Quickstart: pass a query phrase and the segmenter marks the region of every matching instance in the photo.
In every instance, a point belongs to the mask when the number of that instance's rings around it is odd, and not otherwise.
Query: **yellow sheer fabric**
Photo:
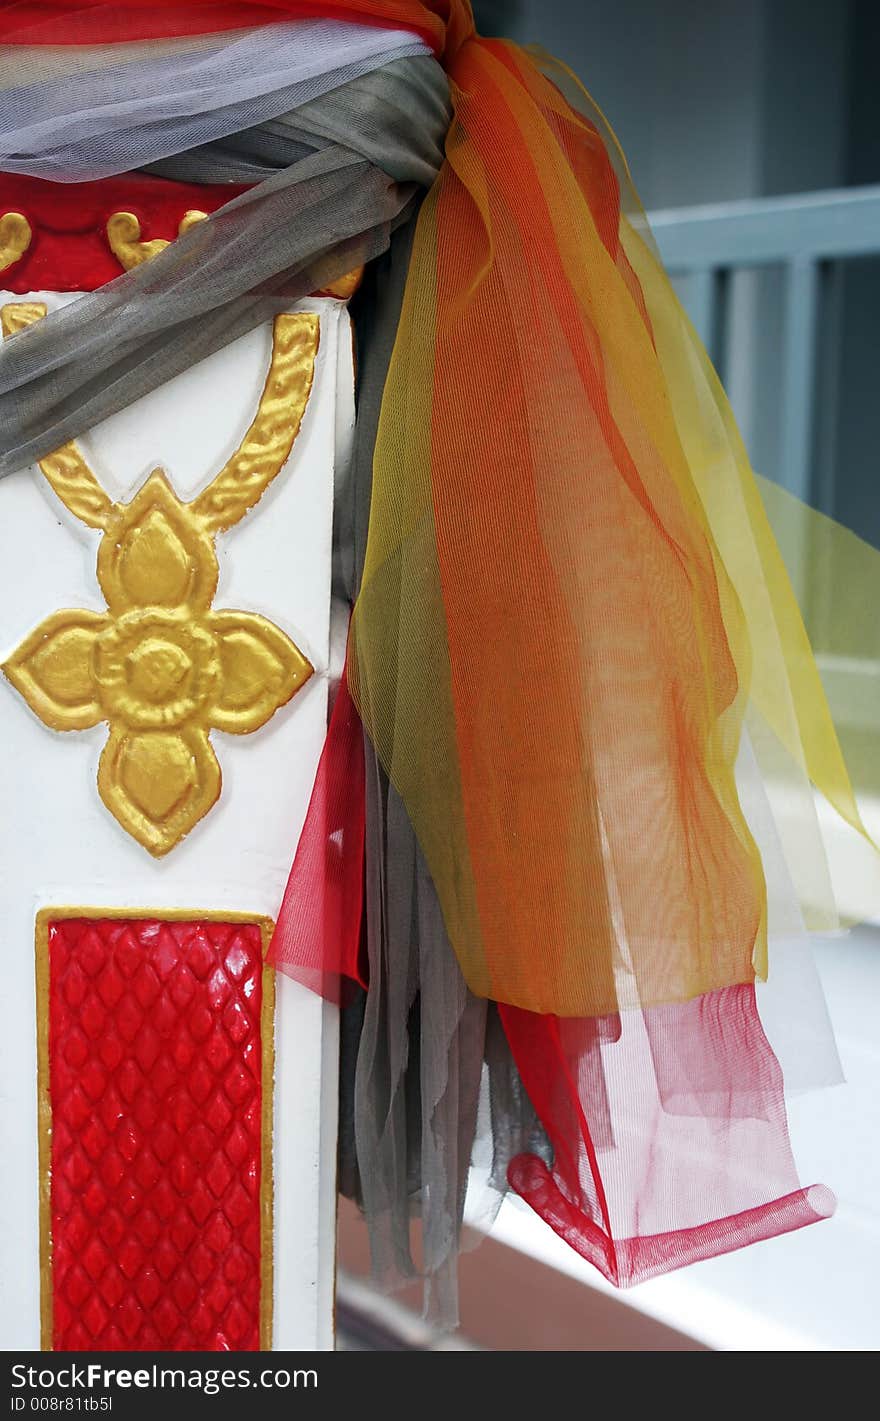
[[[814,806],[813,784],[863,841],[866,835],[802,618],[723,391],[656,258],[638,202],[600,115],[563,67],[500,42],[471,39],[448,62],[455,109],[444,168],[421,211],[404,307],[385,392],[374,464],[374,499],[364,580],[353,623],[351,688],[365,725],[410,814],[434,877],[452,943],[472,991],[537,1012],[586,1017],[681,1000],[767,973],[767,916],[763,865],[736,792],[736,763],[746,723],[792,876],[810,926],[828,930],[836,921],[822,822]]]

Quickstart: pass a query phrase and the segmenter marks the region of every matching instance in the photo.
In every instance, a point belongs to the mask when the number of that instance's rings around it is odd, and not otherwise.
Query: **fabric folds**
[[[9,48],[0,60],[4,120],[0,149],[2,170],[68,183],[90,180],[131,170],[271,120],[396,59],[430,52],[415,34],[325,20],[304,20],[210,38],[199,36],[185,40],[53,50],[49,59],[40,46]]]
[[[294,300],[326,285],[384,250],[394,228],[441,165],[443,124],[448,118],[446,78],[430,58],[402,59],[350,82],[293,112],[275,132],[283,156],[261,182],[188,231],[158,256],[46,319],[0,354],[0,421],[3,425],[0,476],[42,456],[266,319]],[[203,180],[199,151],[189,180]],[[387,169],[375,162],[379,150],[386,155]]]
[[[755,984],[773,971],[774,942],[838,923],[821,797],[876,863],[797,601],[767,515],[777,500],[755,482],[722,390],[664,275],[614,135],[571,74],[549,57],[476,36],[468,0],[150,4],[19,0],[0,15],[0,39],[22,48],[23,68],[0,73],[0,155],[63,180],[136,165],[185,182],[254,184],[155,258],[12,339],[0,354],[0,476],[44,455],[299,297],[370,260],[354,311],[360,354],[353,472],[336,512],[334,589],[353,610],[347,665],[272,947],[275,964],[343,1005],[341,1182],[366,1211],[377,1274],[386,1285],[423,1271],[436,1315],[451,1323],[469,1167],[488,1145],[487,1182],[497,1198],[509,1186],[618,1286],[826,1217],[834,1204],[823,1187],[801,1188],[788,1140],[782,1071],[761,1022]],[[879,555],[822,532],[839,578],[875,582]],[[123,103],[116,78],[129,68],[140,75]],[[164,113],[149,90],[159,82],[174,100]],[[825,1030],[816,1013],[799,1043]]]

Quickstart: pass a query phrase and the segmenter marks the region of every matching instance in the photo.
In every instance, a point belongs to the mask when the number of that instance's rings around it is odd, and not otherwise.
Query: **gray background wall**
[[[474,6],[481,30],[544,45],[569,63],[613,124],[624,147],[645,206],[651,209],[880,181],[880,105],[876,82],[880,11],[877,0],[612,0],[483,0]]]

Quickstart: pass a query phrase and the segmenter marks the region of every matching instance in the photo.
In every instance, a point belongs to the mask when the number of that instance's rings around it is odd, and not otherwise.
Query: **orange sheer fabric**
[[[454,108],[443,168],[420,213],[402,318],[388,376],[374,462],[374,496],[363,588],[354,613],[349,679],[355,704],[423,845],[454,949],[472,991],[527,1010],[568,1016],[605,1015],[633,1002],[654,1007],[750,980],[766,971],[766,892],[761,858],[740,805],[735,770],[747,713],[761,767],[807,791],[815,784],[859,833],[861,822],[802,622],[726,402],[653,254],[589,101],[564,72],[504,42],[478,38],[468,0],[262,1],[258,4],[18,2],[4,10],[0,37],[24,43],[28,24],[56,40],[123,38],[318,15],[412,28],[427,37],[448,71]],[[833,921],[830,906],[812,917],[822,927]]]

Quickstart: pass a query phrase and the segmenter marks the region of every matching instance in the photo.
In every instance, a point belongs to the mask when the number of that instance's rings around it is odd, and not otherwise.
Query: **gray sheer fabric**
[[[457,1264],[469,1174],[479,1127],[491,1208],[496,1207],[507,1187],[508,1160],[526,1148],[547,1157],[548,1149],[520,1081],[494,1006],[470,994],[447,936],[435,889],[404,807],[366,736],[366,947],[369,964],[369,993],[343,1013],[340,1157],[340,1188],[361,1203],[367,1218],[375,1278],[385,1287],[420,1273],[425,1277],[425,1310],[444,1327],[457,1323]],[[359,588],[367,541],[374,446],[385,377],[398,323],[415,220],[397,230],[387,253],[370,267],[355,312],[360,374],[356,434],[350,494],[336,509],[334,571],[336,593],[353,602]],[[413,1214],[421,1218],[420,1232],[410,1229]],[[479,1111],[482,1090],[489,1109]]]
[[[282,147],[276,148],[276,167],[255,186],[194,227],[154,258],[10,339],[0,352],[0,476],[35,461],[271,316],[277,310],[375,257],[387,247],[393,229],[408,213],[439,170],[449,116],[447,80],[434,59],[417,57],[398,61],[355,80],[285,116],[273,137],[289,144],[294,161],[284,164]],[[193,173],[208,160],[196,153]]]
[[[415,34],[341,21],[307,19],[251,29],[181,39],[116,45],[10,47],[0,54],[0,168],[69,184],[123,172],[279,116],[401,56],[430,53]]]
[[[7,473],[51,451],[290,303],[373,257],[355,312],[359,371],[356,437],[351,480],[335,514],[334,591],[351,602],[357,594],[366,546],[374,443],[387,369],[397,328],[419,198],[438,172],[449,114],[446,78],[433,59],[405,58],[357,79],[278,119],[154,163],[150,171],[193,182],[254,181],[258,185],[188,232],[158,257],[10,339],[0,353],[0,473]],[[487,1177],[500,1199],[509,1159],[526,1148],[547,1154],[494,1007],[469,993],[447,937],[438,900],[406,812],[367,740],[366,947],[370,989],[343,1013],[339,1187],[360,1202],[366,1216],[376,1278],[386,1288],[419,1274],[426,1279],[426,1309],[444,1326],[457,1322],[457,1263],[469,1170],[478,1134],[486,1136]],[[413,1237],[413,1218],[421,1219],[420,1238]]]

